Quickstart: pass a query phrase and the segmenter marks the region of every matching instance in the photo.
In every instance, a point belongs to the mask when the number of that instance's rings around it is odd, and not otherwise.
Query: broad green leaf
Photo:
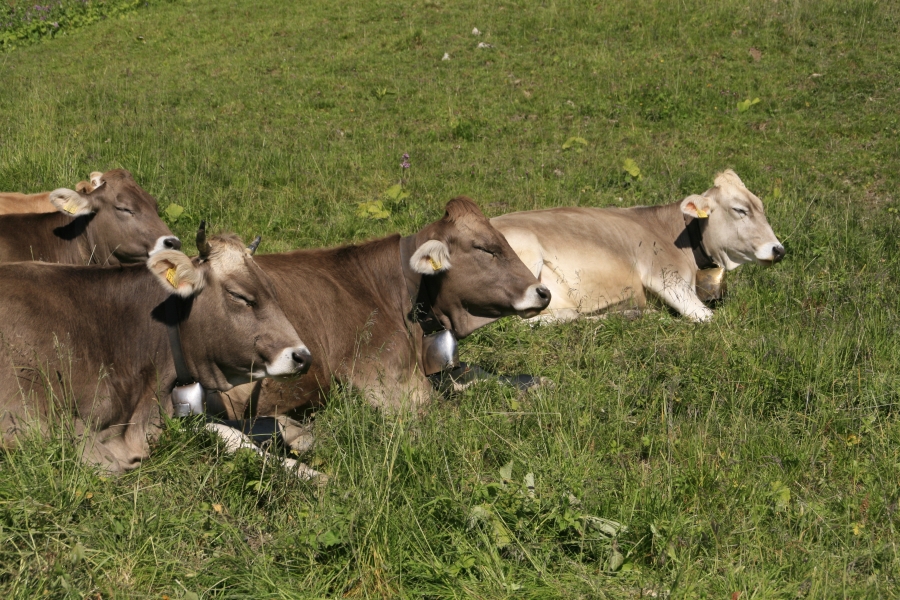
[[[760,102],[760,98],[757,97],[751,100],[749,98],[743,101],[737,103],[737,108],[738,112],[746,112],[752,106]]]
[[[774,187],[772,195],[774,199],[776,199],[780,198],[782,196],[782,192],[780,188],[781,187]]]
[[[403,190],[402,182],[391,186],[384,193],[384,197],[392,201],[396,202],[404,199],[410,196],[410,192]]]
[[[624,555],[614,549],[611,553],[607,562],[607,570],[612,572],[617,571],[621,567],[624,562]]]
[[[639,180],[643,178],[640,169],[634,160],[630,158],[626,158],[623,162],[622,168],[632,177]]]
[[[384,193],[385,196],[390,199],[395,201],[399,198],[403,191],[402,189],[402,185],[398,183],[388,188]]]
[[[470,568],[476,564],[476,559],[474,556],[468,555],[456,561],[456,564],[461,568],[466,569]]]
[[[474,507],[470,510],[468,518],[468,527],[472,528],[476,523],[489,520],[491,516],[491,510],[489,505],[482,504]]]
[[[166,217],[173,222],[177,221],[180,216],[184,213],[184,208],[177,204],[172,203],[168,205],[165,211]]]
[[[586,515],[585,520],[593,528],[611,537],[614,537],[628,529],[623,524],[612,520],[594,516]]]
[[[330,547],[339,544],[341,540],[337,535],[330,530],[328,530],[322,534],[318,537],[318,541],[322,546],[326,547]]]
[[[579,144],[583,146],[587,146],[588,144],[587,140],[581,137],[574,136],[569,138],[562,144],[562,149],[566,150],[573,147],[575,144]]]
[[[390,212],[384,208],[382,201],[378,200],[373,200],[373,201],[358,203],[358,208],[355,216],[377,220],[385,219],[390,216]]]
[[[774,500],[776,509],[780,511],[786,510],[789,506],[791,494],[789,487],[779,480],[770,483],[772,499]]]
[[[86,558],[86,549],[81,542],[77,542],[71,551],[70,556],[70,561],[74,564],[78,563]]]
[[[666,556],[670,559],[675,563],[679,563],[676,552],[674,544],[670,542],[666,548]]]
[[[506,527],[500,518],[495,513],[491,518],[492,523],[493,535],[495,545],[499,548],[503,548],[507,546],[512,542],[511,537]]]

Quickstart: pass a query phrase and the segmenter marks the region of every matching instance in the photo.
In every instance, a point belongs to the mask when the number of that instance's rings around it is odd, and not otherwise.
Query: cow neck
[[[182,302],[180,298],[173,294],[168,297],[165,302],[166,318],[167,329],[172,357],[176,373],[175,387],[196,383],[197,379],[192,376],[184,358],[180,335],[180,330],[179,326],[182,316],[181,306]]]
[[[74,220],[84,220],[80,227],[81,231],[76,242],[82,255],[82,258],[86,264],[94,264],[104,266],[116,265],[120,263],[114,256],[106,244],[95,239],[95,227],[91,227],[92,222],[96,217],[96,213],[92,213]]]
[[[401,269],[406,285],[411,305],[411,310],[406,316],[407,321],[420,326],[425,336],[446,329],[435,316],[427,295],[422,288],[422,281],[423,275],[413,270],[410,264],[410,259],[416,250],[416,234],[399,239]]]
[[[702,245],[702,233],[700,230],[699,219],[692,217],[688,215],[684,215],[685,228],[689,237],[692,253],[698,268],[704,270],[714,268],[718,266],[705,250]]]

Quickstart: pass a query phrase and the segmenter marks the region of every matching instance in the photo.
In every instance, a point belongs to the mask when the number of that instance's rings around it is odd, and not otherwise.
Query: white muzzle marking
[[[309,351],[305,344],[301,346],[286,348],[281,351],[274,360],[266,364],[264,376],[273,377],[283,377],[295,375],[306,372],[309,368],[311,361],[311,356]],[[296,360],[300,357],[300,361]]]
[[[155,244],[148,254],[148,256],[152,256],[156,253],[165,250],[180,250],[181,246],[181,242],[180,239],[174,236],[162,236],[157,239]]]
[[[522,298],[512,304],[513,308],[518,312],[539,311],[546,307],[546,301],[538,294],[537,290],[542,284],[534,284],[528,288]]]

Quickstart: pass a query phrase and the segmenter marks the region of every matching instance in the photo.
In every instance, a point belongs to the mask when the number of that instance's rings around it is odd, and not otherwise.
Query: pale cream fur
[[[735,172],[731,169],[727,169],[719,174],[718,173],[714,180],[714,186],[721,188],[730,185],[743,189],[747,189],[743,182]]]
[[[702,234],[702,247],[718,266],[730,270],[747,263],[773,264],[786,253],[765,217],[762,202],[747,189],[734,171],[726,170],[715,176],[715,186],[700,195],[692,195],[679,202],[657,207],[632,209],[575,207],[513,213],[491,219],[491,223],[504,234],[516,253],[551,292],[552,301],[539,319],[563,321],[610,309],[644,309],[648,295],[654,295],[683,315],[695,321],[706,321],[713,315],[695,293],[697,265],[686,237],[684,215],[698,218]]]
[[[410,260],[410,265],[413,270],[424,275],[431,275],[451,269],[449,249],[446,244],[438,240],[428,240],[421,245],[415,252]]]
[[[164,250],[154,254],[148,259],[147,267],[157,278],[166,290],[185,298],[197,295],[202,291],[205,285],[205,277],[203,271],[195,266],[190,258],[180,251],[172,250]],[[167,278],[168,270],[175,268],[174,279],[174,286]]]
[[[710,203],[709,199],[701,195],[691,195],[681,201],[681,209],[684,214],[696,218],[707,218],[710,210]],[[702,211],[705,216],[701,216],[701,211]]]
[[[57,209],[61,213],[74,218],[88,215],[94,212],[94,207],[90,199],[73,190],[65,188],[59,188],[50,193],[49,200]]]
[[[213,237],[210,241],[211,250],[209,260],[213,270],[218,276],[224,277],[228,275],[242,270],[246,268],[245,259],[249,256],[242,241],[236,236],[232,234],[227,234]]]

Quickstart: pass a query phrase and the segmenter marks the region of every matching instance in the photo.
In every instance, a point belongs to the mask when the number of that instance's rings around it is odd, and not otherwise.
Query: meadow
[[[78,462],[66,436],[27,439],[20,449],[0,452],[0,595],[4,598],[602,598],[900,598],[898,539],[900,487],[900,307],[898,106],[900,102],[900,4],[875,0],[635,0],[630,2],[415,0],[406,3],[245,0],[155,2],[0,53],[0,190],[32,192],[74,185],[91,171],[125,167],[160,203],[161,212],[189,249],[200,218],[249,240],[261,233],[261,253],[342,244],[398,232],[408,234],[441,216],[445,201],[462,193],[475,199],[487,215],[552,206],[626,206],[672,202],[709,188],[716,172],[732,167],[762,202],[788,256],[774,267],[745,266],[729,275],[729,295],[709,324],[695,325],[663,309],[632,321],[620,317],[540,327],[507,318],[461,342],[462,359],[500,373],[529,373],[551,378],[557,385],[524,395],[490,383],[435,402],[419,414],[386,414],[370,408],[351,390],[337,390],[314,419],[318,444],[303,460],[328,475],[327,483],[301,482],[251,454],[224,454],[221,443],[190,421],[170,422],[149,459],[131,474],[110,478]]]

